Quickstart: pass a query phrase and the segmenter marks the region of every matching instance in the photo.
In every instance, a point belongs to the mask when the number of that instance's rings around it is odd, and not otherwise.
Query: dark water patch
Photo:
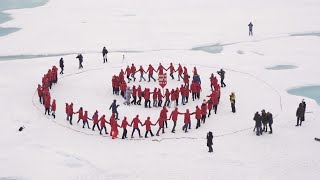
[[[5,36],[12,33],[16,32],[20,30],[20,28],[4,28],[0,27],[0,37]]]
[[[290,34],[290,36],[315,36],[320,37],[320,32],[310,32],[308,33],[298,33]]]
[[[31,8],[37,7],[45,4],[50,0],[0,0],[0,24],[12,20],[12,18],[9,14],[5,13],[2,11],[14,9]],[[3,36],[5,36],[12,33],[16,32],[21,29],[19,28],[4,28],[0,27],[0,37]]]
[[[287,92],[290,94],[298,96],[302,96],[307,97],[313,99],[320,105],[320,85],[316,85],[318,86],[306,86],[295,88],[289,89]]]
[[[204,46],[195,47],[190,50],[195,51],[203,51],[209,53],[215,54],[220,53],[223,51],[223,45],[219,43],[216,44]]]
[[[76,53],[63,53],[59,54],[48,54],[32,55],[16,55],[4,56],[0,56],[0,61],[14,60],[27,59],[43,58],[48,57],[57,57],[75,54]]]
[[[299,67],[292,65],[291,65],[278,65],[274,66],[265,68],[268,70],[280,70],[295,69]]]

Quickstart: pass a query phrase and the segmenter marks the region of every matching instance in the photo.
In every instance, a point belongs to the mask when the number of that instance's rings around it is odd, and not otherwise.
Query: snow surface
[[[319,107],[314,100],[306,98],[307,106],[306,120],[302,127],[295,127],[295,111],[302,98],[288,94],[286,90],[296,87],[320,84],[319,74],[320,38],[316,36],[291,36],[290,34],[302,34],[320,31],[320,2],[316,0],[285,0],[281,1],[269,0],[254,1],[246,0],[237,1],[233,0],[222,1],[194,0],[181,1],[177,0],[138,0],[134,1],[124,0],[52,0],[44,6],[36,8],[9,11],[15,19],[2,25],[23,28],[19,31],[0,38],[0,56],[65,54],[83,52],[84,56],[84,69],[79,71],[75,54],[65,55],[65,73],[51,92],[53,97],[57,100],[57,119],[45,118],[43,109],[35,95],[35,90],[43,75],[52,65],[58,65],[59,57],[45,57],[12,61],[0,61],[0,102],[2,123],[0,127],[0,179],[165,179],[269,179],[280,180],[287,179],[296,180],[301,179],[318,180],[320,176],[320,159],[317,155],[320,149],[320,144],[312,139],[320,136],[319,127]],[[82,106],[91,114],[96,109],[110,117],[108,108],[113,99],[122,100],[111,95],[111,76],[127,65],[133,63],[146,66],[151,63],[156,65],[160,62],[166,66],[171,62],[186,65],[190,71],[196,65],[203,81],[203,95],[209,95],[209,74],[225,67],[227,87],[223,89],[218,114],[213,116],[198,130],[192,129],[187,135],[181,131],[182,117],[178,118],[177,133],[172,134],[168,128],[160,137],[138,140],[113,140],[109,137],[103,137],[78,125],[70,126],[65,119],[64,110],[64,102],[73,102],[76,109]],[[257,137],[252,131],[254,124],[252,119],[255,112],[263,109],[272,112],[276,117],[274,121],[274,134]],[[121,118],[125,115],[131,120],[138,112],[143,122],[149,115],[154,123],[159,113],[159,109],[154,108],[146,110],[142,107],[121,105],[119,109]],[[214,133],[214,154],[208,154],[205,137],[208,130]],[[237,100],[237,113],[232,115],[228,97],[231,92],[235,92]],[[272,71],[265,69],[280,64],[290,64],[298,68],[279,71]],[[196,47],[210,47],[219,43],[222,47],[221,52],[208,53]],[[101,52],[103,45],[110,50],[109,63],[103,65]],[[247,37],[247,25],[251,20],[254,25],[254,37]],[[202,102],[197,100],[184,107],[179,107],[182,111],[188,108],[192,110]],[[181,86],[175,81],[169,81],[168,87]],[[140,83],[144,87],[154,87],[156,83]],[[19,133],[18,128],[23,125],[27,128]],[[125,52],[127,61],[122,63],[122,56]]]

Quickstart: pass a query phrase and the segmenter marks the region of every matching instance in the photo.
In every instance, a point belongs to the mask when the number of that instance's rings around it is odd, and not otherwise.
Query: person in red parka
[[[83,128],[85,128],[86,123],[89,130],[90,129],[88,121],[89,117],[88,119],[88,111],[85,111],[82,119],[83,121]]]
[[[138,71],[140,72],[140,78],[139,82],[143,81],[142,80],[143,78],[145,82],[146,80],[144,77],[144,73],[146,73],[142,66],[141,65]]]
[[[115,90],[116,86],[116,82],[117,84],[116,80],[116,76],[114,75],[113,74],[112,81],[113,94],[116,94],[116,88]]]
[[[110,135],[112,136],[112,140],[113,139],[117,138],[119,131],[118,132],[118,127],[120,127],[117,122],[116,120],[111,121],[113,122],[110,121],[111,128],[111,132]]]
[[[173,80],[174,78],[173,73],[176,72],[176,71],[172,63],[171,62],[169,67],[168,67],[167,71],[170,70],[170,76]]]
[[[180,88],[180,94],[181,92],[182,99],[181,103],[184,105],[185,105],[186,97],[185,98],[186,91],[185,93],[185,88],[182,84]]]
[[[51,104],[50,100],[50,96],[46,96],[45,99],[44,104],[45,110],[45,114],[49,113],[47,114],[50,115],[50,108]]]
[[[211,99],[210,98],[207,102],[208,112],[208,119],[210,117],[212,108],[213,108],[213,103]]]
[[[138,98],[137,104],[140,105],[141,105],[142,95],[142,90],[140,84],[137,89],[137,93],[139,100]]]
[[[160,88],[159,88],[157,93],[158,103],[158,107],[162,107],[162,101],[163,103],[162,98],[163,98]]]
[[[106,127],[106,123],[111,124],[107,122],[105,118],[105,115],[102,116],[102,118],[101,116],[99,120],[100,124],[100,135],[102,135],[102,130],[104,129],[105,130],[105,134],[108,134]],[[113,117],[114,120],[114,116],[115,116],[114,114],[112,115]],[[110,123],[112,121],[110,117]]]
[[[184,97],[185,95],[185,104],[188,103],[189,96],[190,92],[190,90],[188,86],[185,86]]]
[[[176,93],[174,89],[172,89],[170,94],[171,96],[171,102],[169,102],[169,109],[174,102],[175,102],[177,97],[176,98]]]
[[[201,86],[202,85],[198,82],[199,83],[195,83],[196,95],[197,99],[200,99],[200,92],[202,91]]]
[[[135,65],[132,63],[131,70],[131,76],[133,79],[135,83],[136,78],[135,77],[135,73],[137,72],[136,69]]]
[[[155,125],[150,121],[150,117],[147,117],[147,119],[142,126],[146,126],[146,129],[145,138],[148,138],[148,136],[147,136],[150,131],[151,136],[153,137],[154,136],[151,129],[151,125]]]
[[[136,116],[133,120],[130,125],[131,127],[133,124],[133,129],[132,133],[131,138],[134,138],[134,136],[133,136],[136,129],[138,131],[140,139],[141,138],[142,138],[139,127],[139,124],[142,125],[141,121],[139,119],[139,115],[136,115]]]
[[[73,104],[72,102],[69,106],[68,111],[69,121],[72,126],[72,120],[74,111],[73,110]]]
[[[169,107],[170,103],[170,93],[168,89],[166,89],[166,91],[164,95],[165,99],[165,101],[164,106]]]
[[[191,124],[191,118],[190,117],[191,115],[188,108],[185,113],[179,113],[180,115],[184,115],[184,125],[182,129],[186,132],[185,133],[189,132],[187,130],[189,125],[189,129],[192,129],[190,128]]]
[[[171,113],[169,119],[169,120],[172,119],[173,123],[174,123],[173,128],[171,132],[174,133],[175,133],[176,122],[177,122],[179,111],[178,113],[178,108],[176,107]]]
[[[164,70],[167,70],[161,65],[163,64],[159,63],[159,66],[157,70],[155,71],[159,73],[157,74],[164,74]]]
[[[195,68],[194,66],[193,72],[193,76],[194,76],[198,75],[197,70],[196,66]]]
[[[166,107],[164,106],[160,112],[160,116],[163,120],[164,118],[164,123],[167,129],[167,124],[168,114],[167,116],[168,111]]]
[[[175,91],[175,94],[176,106],[180,105],[179,104],[179,97],[180,91],[178,87],[177,87]]]
[[[126,76],[127,74],[126,78],[127,77],[128,82],[129,84],[132,79],[130,77],[131,73],[131,69],[128,65],[125,71]]]
[[[121,128],[123,128],[123,132],[122,139],[128,138],[127,137],[127,126],[132,126],[130,125],[129,125],[127,121],[127,117],[124,117],[123,122],[122,120]]]
[[[178,73],[178,81],[180,81],[180,78],[183,79],[182,75],[183,73],[183,69],[180,63],[179,63],[177,71]]]
[[[192,95],[193,102],[197,97],[196,94],[197,91],[196,88],[196,84],[193,80],[190,87]]]
[[[151,108],[151,104],[150,97],[151,93],[149,88],[145,88],[144,92],[143,93],[145,101],[145,108],[149,108],[147,107]]]
[[[183,80],[185,84],[183,85],[188,86],[189,86],[189,79],[191,77],[187,74],[185,74],[183,78]]]
[[[43,95],[42,88],[40,84],[38,84],[37,91],[39,98],[40,103],[42,104],[43,102]]]
[[[93,126],[92,131],[96,131],[94,130],[95,128],[96,125],[98,129],[100,132],[100,128],[98,123],[99,123],[98,113],[97,109],[92,118],[94,126],[93,124]]]
[[[53,80],[55,81],[52,81],[56,84],[58,82],[58,78],[57,74],[58,72],[58,68],[55,66],[52,67],[53,76]]]
[[[125,97],[125,92],[127,88],[127,86],[125,82],[122,82],[120,85],[120,89],[121,93],[120,93],[123,98]]]
[[[119,80],[120,84],[122,82],[124,82],[124,74],[125,74],[123,70],[124,69],[121,69],[119,75],[120,82]]]
[[[186,67],[184,65],[183,70],[183,72],[184,76],[188,75],[188,71]]]
[[[207,114],[207,104],[206,100],[203,100],[203,102],[201,106],[201,111],[202,117],[201,120],[202,118],[202,123],[206,123],[205,122]]]
[[[149,71],[148,76],[148,82],[150,82],[150,78],[151,78],[155,81],[153,82],[156,82],[156,80],[153,76],[153,73],[155,70],[151,64],[150,63],[147,71],[148,73]]]
[[[196,111],[193,113],[191,114],[195,114],[195,119],[197,120],[196,129],[198,129],[200,127],[201,123],[202,112],[200,108],[198,107],[200,106],[196,106]]]
[[[131,105],[132,104],[136,105],[137,103],[137,89],[134,85],[132,89],[132,94],[133,100],[131,101]]]
[[[157,91],[158,93],[157,88],[154,88],[152,99],[153,99],[153,107],[157,107],[158,105],[158,99],[157,94],[158,96]]]
[[[79,121],[83,119],[83,109],[81,106],[77,112],[74,112],[74,114],[79,114],[78,117],[78,119],[77,123],[81,122]]]
[[[56,103],[56,101],[54,98],[51,106],[51,109],[52,115],[54,118],[55,119]]]
[[[159,133],[162,128],[162,134],[164,134],[165,133],[164,128],[164,122],[167,120],[161,117],[159,117],[158,121],[154,124],[158,124],[159,126],[159,128],[156,134],[156,136],[159,136]]]

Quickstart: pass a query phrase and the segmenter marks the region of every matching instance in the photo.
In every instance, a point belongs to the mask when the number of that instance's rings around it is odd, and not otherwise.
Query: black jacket
[[[300,103],[298,109],[297,107],[296,116],[299,117],[304,117],[305,109],[304,111],[303,105],[304,104]]]
[[[221,70],[217,72],[220,76],[222,80],[223,79],[225,78],[225,71]]]
[[[62,58],[61,58],[59,62],[59,65],[62,69],[64,66],[64,62]]]
[[[113,101],[113,102],[110,106],[109,110],[112,109],[112,113],[116,113],[117,111],[117,107],[118,109],[119,105],[116,105],[116,101]]]
[[[253,119],[256,123],[256,126],[261,126],[261,115],[260,117],[259,113],[256,113]]]
[[[207,135],[207,146],[212,146],[213,144],[212,139],[213,141],[213,137],[212,132],[209,132]]]
[[[106,48],[103,48],[102,52],[103,56],[106,56],[104,55],[108,53],[108,52]]]

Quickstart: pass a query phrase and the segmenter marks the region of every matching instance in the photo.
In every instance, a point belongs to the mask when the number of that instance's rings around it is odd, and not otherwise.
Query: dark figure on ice
[[[302,117],[302,121],[306,120],[305,119],[306,105],[305,100],[304,102],[304,98],[302,101],[302,105],[304,110],[304,116]]]
[[[267,115],[269,127],[270,129],[269,134],[272,134],[273,132],[272,126],[273,122],[273,117],[272,113],[268,112]]]
[[[235,103],[235,94],[233,91],[230,96],[230,101],[233,114],[234,113],[236,112]]]
[[[219,71],[216,72],[220,75],[221,81],[221,87],[226,87],[226,84],[224,82],[225,75],[225,71],[222,69]]]
[[[268,131],[268,126],[267,128],[268,123],[268,119],[267,114],[264,109],[261,111],[261,115],[263,127],[263,131],[266,132]]]
[[[253,25],[251,21],[248,26],[249,28],[249,36],[253,36],[253,31],[252,33],[253,27]]]
[[[116,120],[119,120],[118,115],[117,107],[118,109],[119,105],[116,104],[116,100],[115,99],[111,105],[110,104],[109,110],[112,110],[112,113],[116,114]]]
[[[108,51],[105,46],[104,48],[103,46],[103,48],[102,52],[103,58],[104,63],[107,63],[107,57]]]
[[[255,122],[255,129],[253,130],[256,130],[256,135],[258,136],[262,135],[262,130],[261,125],[262,127],[261,117],[259,113],[257,112],[256,112],[253,119]]]
[[[82,64],[83,60],[83,58],[82,54],[79,54],[76,58],[80,59],[79,60],[79,69],[83,68]]]
[[[305,112],[305,109],[303,107],[303,103],[300,103],[298,109],[297,107],[296,115],[297,119],[297,123],[296,126],[301,126]]]
[[[207,146],[209,147],[209,151],[207,152],[211,152],[209,153],[213,152],[213,147],[212,149],[213,141],[212,143],[213,137],[213,135],[211,131],[210,130],[207,134]]]
[[[63,70],[64,72],[64,61],[62,57],[59,62],[59,65],[61,69],[60,74],[64,74]]]

